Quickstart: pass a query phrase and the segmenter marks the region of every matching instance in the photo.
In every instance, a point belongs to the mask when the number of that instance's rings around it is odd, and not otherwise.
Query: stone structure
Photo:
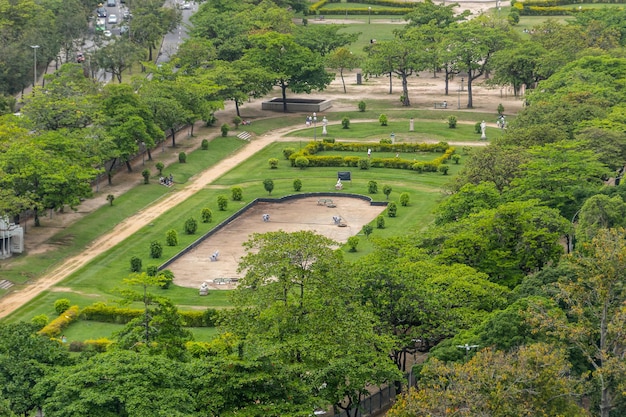
[[[22,253],[24,250],[24,237],[23,228],[20,226],[9,222],[8,217],[0,217],[0,259],[8,258],[14,253]]]
[[[287,112],[301,112],[306,113],[321,112],[332,107],[332,100],[312,99],[286,98]],[[283,102],[282,98],[272,98],[271,100],[262,102],[262,110],[284,111]]]

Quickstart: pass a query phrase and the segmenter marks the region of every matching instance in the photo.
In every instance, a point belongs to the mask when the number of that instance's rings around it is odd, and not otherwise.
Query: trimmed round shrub
[[[303,156],[300,156],[296,158],[295,163],[296,167],[303,169],[309,166],[309,161],[307,158]]]
[[[155,277],[159,273],[158,268],[158,266],[154,265],[152,265],[147,267],[146,272],[148,276]]]
[[[378,215],[376,219],[376,227],[379,229],[384,229],[385,227],[385,223],[384,216],[382,215]]]
[[[270,195],[274,188],[274,181],[271,179],[265,179],[263,182],[264,188]]]
[[[150,172],[148,169],[144,169],[141,174],[144,180],[144,184],[149,184]]]
[[[476,134],[481,134],[482,132],[481,126],[481,122],[476,122],[474,126],[474,130]]]
[[[400,202],[401,206],[405,207],[409,205],[409,201],[410,197],[409,198],[409,193],[405,192],[402,192],[400,196]]]
[[[372,180],[371,179],[368,183],[368,193],[372,194],[376,194],[378,191],[378,186],[376,181]]]
[[[223,137],[227,137],[230,129],[230,128],[227,123],[223,124],[222,125],[220,129],[221,131],[221,136]]]
[[[136,256],[132,256],[130,260],[130,268],[131,272],[141,272],[142,268],[142,259]]]
[[[233,201],[242,201],[243,197],[243,191],[242,187],[237,186],[231,188],[231,196]]]
[[[397,213],[397,204],[394,202],[390,202],[387,207],[387,211],[388,217],[396,217]]]
[[[442,164],[438,167],[438,171],[443,175],[447,175],[449,170],[449,166],[444,164]]]
[[[385,194],[387,200],[388,198],[389,200],[389,195],[390,195],[392,191],[392,187],[388,185],[384,185],[383,188],[383,194]]]
[[[201,212],[201,216],[203,224],[204,223],[208,223],[212,221],[212,213],[211,209],[207,208],[203,208]]]
[[[386,115],[385,114],[381,114],[379,117],[379,122],[381,126],[387,126],[388,122],[388,119]]]
[[[161,243],[157,241],[152,241],[150,245],[150,257],[154,259],[158,259],[161,258],[163,252],[163,248]]]
[[[362,230],[364,235],[367,237],[365,238],[369,238],[369,237],[373,231],[373,227],[371,224],[367,224],[365,225],[364,225]]]
[[[196,233],[198,226],[197,220],[195,218],[191,217],[192,218],[187,219],[184,226],[184,230],[186,234],[191,235]]]
[[[269,165],[271,169],[276,169],[278,168],[279,160],[276,158],[270,158],[268,161]]]
[[[238,129],[239,125],[242,123],[242,118],[239,116],[235,116],[232,121],[235,126],[235,129]]]
[[[349,129],[350,125],[350,121],[349,117],[345,116],[344,116],[341,121],[342,127],[344,129]]]
[[[115,198],[116,197],[112,194],[108,194],[106,198],[106,199],[110,204],[110,206],[113,206],[113,202]]]
[[[365,112],[366,108],[366,104],[365,101],[361,100],[358,104],[358,108],[359,112]]]
[[[66,311],[71,305],[71,303],[69,299],[65,298],[60,298],[62,299],[58,299],[54,302],[54,306],[55,312],[59,315],[60,315]]]
[[[158,171],[160,176],[162,176],[163,170],[165,167],[164,163],[162,162],[157,162],[155,165],[155,166]]]
[[[452,115],[448,117],[448,127],[451,128],[456,128],[457,124],[457,120],[456,116]]]
[[[286,160],[289,160],[290,156],[294,153],[296,152],[295,148],[287,147],[289,148],[284,148],[282,152]]]
[[[201,143],[201,150],[208,150],[209,145],[209,141],[207,139],[203,139]]]
[[[294,191],[300,192],[299,191],[301,190],[302,186],[302,181],[299,179],[294,179],[293,184]]]
[[[166,232],[166,245],[169,246],[177,246],[178,244],[178,235],[176,230],[172,229],[171,229]]]
[[[359,243],[359,238],[356,236],[351,236],[350,238],[349,236],[347,243],[349,248],[349,252],[357,252],[357,247]]]
[[[221,211],[225,211],[227,208],[228,204],[228,200],[226,196],[224,195],[219,195],[217,198],[218,209]]]
[[[31,320],[31,323],[37,327],[39,329],[40,329],[46,326],[49,322],[49,317],[45,314],[35,315]]]
[[[461,158],[460,155],[456,154],[453,154],[451,157],[452,161],[456,164],[459,164],[460,158]]]
[[[369,170],[371,166],[371,163],[369,159],[367,158],[360,158],[358,164],[359,162],[359,168],[362,170]]]
[[[180,152],[178,157],[179,161],[179,163],[186,163],[187,159],[187,156],[185,152]]]
[[[158,276],[161,280],[160,288],[164,289],[168,289],[173,281],[175,277],[172,271],[167,269],[165,269],[158,274]]]

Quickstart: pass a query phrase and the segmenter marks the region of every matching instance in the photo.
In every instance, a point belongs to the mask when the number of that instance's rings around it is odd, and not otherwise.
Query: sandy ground
[[[324,199],[331,198],[333,207],[326,205],[317,197],[310,197],[278,203],[259,203],[215,234],[205,240],[202,244],[168,267],[175,275],[174,284],[186,287],[198,288],[204,281],[212,289],[232,288],[234,284],[222,281],[223,279],[242,278],[244,274],[237,271],[239,260],[245,253],[242,244],[254,233],[262,233],[281,230],[287,232],[303,230],[312,231],[330,238],[343,245],[351,236],[358,234],[364,225],[370,222],[384,210],[385,206],[373,206],[368,202],[354,197],[324,197]],[[344,226],[339,227],[334,221],[333,217],[340,217]],[[210,257],[217,250],[219,254],[217,261],[211,261]],[[264,223],[262,214],[270,214],[270,221]],[[344,189],[348,191],[350,187],[347,183]]]
[[[262,136],[253,138],[248,145],[211,168],[190,179],[189,184],[180,189],[174,188],[170,194],[114,227],[111,232],[94,241],[82,252],[57,265],[46,275],[23,286],[14,286],[12,291],[0,300],[0,318],[4,317],[42,292],[50,288],[93,259],[151,222],[163,213],[188,198],[226,172],[274,141],[290,139],[284,135],[300,125],[269,132]],[[95,196],[83,202],[76,212],[69,211],[42,218],[42,227],[34,227],[31,219],[25,222],[25,247],[27,254],[40,253],[55,249],[59,243],[52,244],[49,239],[62,229],[107,203],[106,198],[108,194],[121,195],[141,183],[142,160],[140,156],[133,163],[134,170],[131,174],[123,170],[114,176],[113,185],[101,183]],[[381,77],[364,80],[362,85],[356,85],[356,71],[345,73],[347,92],[343,92],[342,81],[338,76],[325,91],[311,94],[309,98],[329,98],[333,100],[333,107],[324,113],[330,121],[329,127],[339,123],[342,111],[355,109],[357,100],[388,100],[396,103],[401,92],[399,79],[393,79],[393,92],[389,95],[389,77]],[[448,101],[448,109],[441,110],[443,124],[451,111],[457,109],[457,100],[464,107],[467,91],[458,92],[458,79],[451,84],[451,95],[445,96],[443,79],[423,72],[417,77],[410,77],[409,86],[412,108],[433,109],[433,102]],[[515,113],[522,107],[521,101],[511,95],[510,90],[488,88],[483,79],[474,83],[474,108],[466,111],[493,112],[493,120],[487,120],[489,128],[495,128],[496,109],[500,102],[504,105],[506,113]],[[233,252],[230,256],[226,245],[207,242],[207,252],[218,247],[221,253],[220,261],[209,264],[208,273],[191,278],[183,278],[182,265],[179,278],[181,285],[198,286],[202,281],[229,276],[236,268],[236,261],[239,255]],[[285,221],[290,215],[274,209],[270,224],[262,224],[258,212],[249,225],[234,233],[241,242],[252,232],[281,224],[285,230],[290,224]],[[188,153],[199,147],[202,139],[212,139],[219,133],[217,128],[199,130],[199,123],[196,137],[188,137],[184,132],[178,135],[177,142]],[[349,219],[347,231],[355,234],[361,226],[376,216],[367,212],[362,220],[357,220],[354,213],[348,210],[346,201],[336,207],[346,212],[339,214]],[[276,115],[261,110],[261,98],[245,104],[241,110],[243,118],[256,119]],[[166,147],[166,151],[162,153],[159,148],[153,151],[156,159],[168,165],[176,162],[181,148]],[[322,219],[307,219],[305,223],[314,223],[319,230],[323,230],[332,219],[331,209],[313,210],[314,213],[325,213]],[[227,103],[226,108],[216,114],[220,122],[229,122],[234,114],[234,105]],[[10,267],[12,263],[28,262],[28,255],[0,261],[0,281],[2,269]],[[206,263],[207,253],[201,253],[199,248],[194,256]],[[471,2],[491,8],[494,2]],[[348,237],[330,236],[341,241]],[[338,234],[338,228],[331,226],[330,230]],[[483,141],[473,145],[485,145]],[[186,267],[196,271],[200,268]],[[232,265],[227,266],[227,259]]]

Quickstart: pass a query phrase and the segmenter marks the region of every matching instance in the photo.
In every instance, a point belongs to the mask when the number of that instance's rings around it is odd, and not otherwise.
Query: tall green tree
[[[556,285],[555,299],[564,307],[561,312],[546,309],[540,304],[535,305],[529,317],[530,322],[535,326],[548,331],[570,343],[583,354],[592,370],[592,376],[597,383],[599,416],[609,417],[612,410],[625,394],[620,388],[624,386],[626,378],[626,363],[623,358],[626,347],[626,289],[624,285],[626,270],[626,230],[620,228],[600,230],[590,243],[585,243],[563,261],[574,268],[575,275],[571,277],[564,277]]]
[[[321,56],[312,52],[308,49],[297,44],[291,35],[282,34],[274,32],[269,32],[249,37],[254,46],[245,53],[246,59],[264,69],[272,78],[272,84],[280,88],[283,101],[283,111],[287,111],[287,89],[297,93],[309,93],[314,90],[323,90],[334,79],[334,75],[326,71]]]
[[[327,64],[329,68],[333,69],[338,70],[340,75],[343,87],[344,93],[347,93],[344,77],[344,70],[352,70],[358,66],[361,60],[345,47],[341,47],[331,52],[327,59]]]

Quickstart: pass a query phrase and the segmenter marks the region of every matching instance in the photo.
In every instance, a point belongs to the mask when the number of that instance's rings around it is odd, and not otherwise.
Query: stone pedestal
[[[412,117],[410,120],[409,127],[409,131],[414,131],[414,120]]]

